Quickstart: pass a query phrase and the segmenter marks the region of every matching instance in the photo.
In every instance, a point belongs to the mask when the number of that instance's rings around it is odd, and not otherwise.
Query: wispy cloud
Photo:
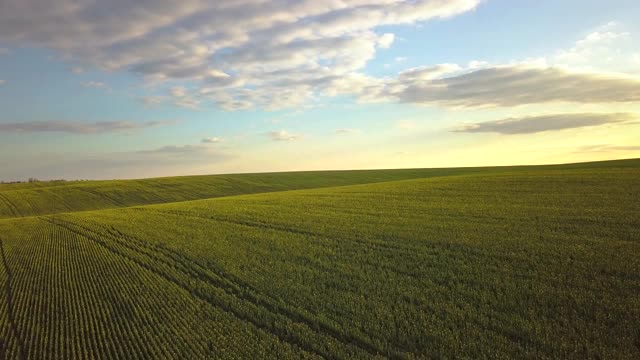
[[[169,102],[177,106],[195,110],[199,109],[199,107],[201,100],[193,96],[187,88],[182,86],[177,86],[169,89],[169,97],[165,97],[164,100]]]
[[[186,88],[182,87],[175,87],[169,90],[172,96],[177,97],[184,97],[187,95],[187,91]]]
[[[218,137],[206,137],[201,140],[201,143],[209,144],[213,144],[222,142],[223,140],[222,138]]]
[[[6,81],[2,79],[0,79],[0,85],[2,85],[6,83]]]
[[[163,98],[158,96],[144,96],[137,99],[140,101],[144,104],[149,106],[152,105],[157,105],[162,103],[163,102]]]
[[[361,130],[360,129],[350,128],[341,128],[335,130],[335,133],[341,135],[352,134],[356,134],[361,132]]]
[[[577,41],[571,48],[558,50],[553,56],[549,57],[549,61],[558,64],[586,70],[605,69],[610,71],[637,72],[640,68],[640,64],[634,61],[634,56],[628,52],[628,49],[637,49],[636,45],[639,39],[635,39],[632,33],[624,30],[622,25],[612,21],[593,29],[588,35]]]
[[[163,120],[159,121],[140,122],[124,121],[83,122],[77,121],[39,121],[6,123],[0,123],[0,132],[23,133],[56,132],[60,132],[78,134],[95,134],[119,132],[129,132],[146,128],[171,125],[178,122],[174,120]]]
[[[83,86],[93,88],[105,88],[107,87],[105,83],[96,81],[88,81],[83,84]]]
[[[168,145],[162,147],[150,150],[143,150],[139,152],[143,153],[147,153],[168,154],[188,154],[204,152],[208,152],[210,150],[207,147],[198,145]]]
[[[265,134],[268,136],[268,137],[275,141],[289,141],[296,140],[301,138],[301,134],[292,134],[285,130],[281,130],[277,131],[271,131]]]
[[[179,98],[172,103],[175,105],[181,107],[190,109],[195,110],[199,109],[200,101],[196,99],[188,97],[181,97]]]
[[[527,134],[558,130],[613,124],[627,123],[632,121],[638,117],[636,115],[627,113],[574,113],[572,114],[555,114],[503,119],[499,120],[462,125],[453,131],[458,132],[468,132],[472,133],[489,132],[504,134]]]
[[[591,145],[581,146],[576,149],[574,153],[583,153],[604,152],[640,152],[640,146],[636,145],[624,145],[602,144],[597,145]]]
[[[482,69],[446,77],[445,69],[429,68],[400,74],[398,78],[390,82],[379,92],[379,96],[408,103],[431,104],[458,107],[514,106],[555,102],[582,103],[619,103],[640,101],[640,78],[628,75],[580,72],[575,72],[555,67],[541,67],[525,65],[509,65]]]

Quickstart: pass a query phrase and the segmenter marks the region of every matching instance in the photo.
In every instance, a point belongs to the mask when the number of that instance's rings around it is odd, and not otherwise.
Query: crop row
[[[2,312],[2,319],[14,318],[15,321],[3,321],[0,336],[3,341],[3,351],[7,358],[41,359],[46,358],[107,358],[112,359],[151,358],[202,358],[235,355],[256,356],[266,349],[286,357],[300,357],[301,351],[289,345],[280,343],[276,338],[189,294],[184,289],[164,277],[178,276],[175,272],[165,274],[134,257],[128,258],[80,234],[80,228],[73,225],[62,226],[44,223],[32,229],[31,238],[12,242],[2,276],[5,287],[11,286],[10,302],[5,291]],[[246,347],[243,342],[251,338],[255,346]],[[189,278],[180,278],[184,282],[189,282]]]

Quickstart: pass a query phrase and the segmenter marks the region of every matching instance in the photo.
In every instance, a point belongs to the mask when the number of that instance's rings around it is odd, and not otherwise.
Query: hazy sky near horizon
[[[0,6],[0,180],[38,178],[124,178],[216,173],[327,169],[431,167],[552,163],[640,157],[640,8],[635,1],[521,0],[316,0],[305,1],[221,0],[142,0],[138,1],[56,0],[2,0]]]

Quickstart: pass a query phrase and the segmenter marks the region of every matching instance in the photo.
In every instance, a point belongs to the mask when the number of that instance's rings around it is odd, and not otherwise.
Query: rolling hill
[[[328,171],[319,171],[223,175],[191,176],[130,180],[47,182],[0,184],[0,219],[5,218],[33,216],[69,212],[126,207],[140,205],[185,201],[226,196],[267,192],[349,185],[455,175],[512,171],[526,171],[532,169],[560,169],[603,168],[612,167],[619,168],[636,167],[638,160],[624,160],[531,167],[529,166],[422,169]]]

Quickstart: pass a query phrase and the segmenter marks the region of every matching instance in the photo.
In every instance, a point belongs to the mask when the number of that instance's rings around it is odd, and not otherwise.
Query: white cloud
[[[389,48],[392,44],[394,42],[395,38],[394,34],[390,33],[385,33],[385,34],[378,38],[378,45],[382,48]]]
[[[477,70],[456,71],[455,67],[450,68],[454,73],[450,77],[442,65],[400,73],[398,77],[371,87],[371,92],[363,95],[375,98],[411,103],[458,107],[514,106],[555,102],[574,103],[628,103],[640,101],[640,78],[624,74],[615,74],[591,72],[578,72],[558,67],[542,67],[515,64],[515,65],[496,66]]]
[[[335,130],[335,133],[341,135],[351,134],[355,134],[360,133],[360,129],[348,128],[341,128]]]
[[[480,60],[472,60],[466,67],[455,64],[443,64],[418,67],[403,71],[393,78],[378,79],[368,78],[366,83],[350,89],[348,85],[341,83],[341,88],[346,88],[357,94],[361,101],[395,101],[451,107],[507,107],[531,104],[550,103],[631,103],[640,101],[640,54],[634,53],[635,49],[632,34],[622,30],[619,24],[611,22],[592,31],[568,50],[561,50],[547,57],[532,58],[505,64],[493,64]]]
[[[154,84],[164,81],[188,81],[199,98],[177,104],[191,107],[198,101],[212,102],[225,109],[242,109],[256,107],[272,109],[299,105],[312,101],[320,93],[324,93],[332,80],[353,75],[362,70],[375,56],[377,49],[391,46],[395,37],[392,33],[376,33],[381,26],[400,24],[414,24],[432,19],[451,17],[474,9],[482,0],[410,0],[302,1],[224,0],[218,1],[186,0],[178,2],[166,0],[141,0],[134,3],[119,1],[54,0],[43,7],[40,0],[5,0],[0,11],[0,42],[14,44],[51,48],[79,66],[135,72]]]
[[[640,152],[640,146],[636,145],[625,145],[603,144],[599,144],[597,145],[587,145],[578,147],[574,152],[577,153],[607,152],[633,152],[637,153]]]
[[[552,114],[546,115],[504,119],[486,122],[462,125],[453,131],[460,132],[468,132],[472,133],[489,132],[504,134],[527,134],[551,131],[604,125],[609,124],[621,124],[631,122],[638,118],[635,115],[626,113],[568,113],[566,114]]]
[[[195,110],[199,109],[200,101],[196,99],[189,97],[181,97],[179,98],[173,102],[176,106],[182,107],[190,109]]]
[[[129,132],[146,128],[171,125],[178,122],[174,120],[161,120],[159,121],[140,122],[124,121],[110,121],[92,122],[70,121],[38,121],[5,123],[0,123],[0,133],[4,132],[9,133],[27,133],[50,132],[60,132],[78,134],[96,134],[118,132]]]
[[[206,137],[201,140],[202,143],[211,144],[219,143],[223,141],[223,139],[219,137]]]
[[[138,99],[141,101],[146,105],[148,106],[160,104],[164,101],[164,98],[159,96],[145,96]]]
[[[563,66],[567,66],[577,69],[588,71],[613,71],[633,73],[640,73],[640,64],[634,61],[633,52],[637,47],[638,40],[634,38],[632,33],[625,31],[620,24],[614,22],[610,22],[595,29],[576,42],[571,48],[567,49],[559,50],[552,56],[547,59],[552,64]]]
[[[168,145],[162,147],[150,150],[142,150],[138,152],[143,153],[166,154],[189,154],[207,152],[210,150],[207,147],[198,145]]]
[[[468,68],[471,69],[478,69],[483,68],[490,67],[490,65],[488,62],[480,60],[473,60],[468,63]]]
[[[1,79],[0,80],[0,85],[2,85],[6,83],[6,81]]]
[[[320,96],[355,95],[362,101],[394,101],[445,106],[515,106],[525,104],[551,102],[638,102],[638,77],[607,74],[602,70],[635,74],[639,69],[640,54],[635,53],[633,36],[618,24],[610,23],[593,30],[571,48],[541,58],[506,64],[490,64],[476,59],[465,66],[453,64],[430,65],[406,70],[394,78],[374,78],[362,72],[380,49],[392,46],[396,35],[382,32],[388,25],[415,24],[434,19],[450,17],[473,10],[482,0],[404,0],[302,1],[224,0],[219,1],[187,0],[179,2],[166,0],[116,1],[55,0],[44,8],[38,0],[6,0],[0,13],[0,39],[1,43],[46,47],[56,50],[65,58],[83,68],[94,67],[116,71],[129,71],[140,75],[152,84],[186,85],[172,88],[169,95],[150,94],[148,103],[164,102],[193,109],[214,105],[225,110],[260,108],[272,110],[290,107],[314,106]],[[402,56],[395,58],[395,64],[404,61]]]
[[[75,74],[81,74],[85,72],[85,69],[82,67],[74,67],[70,70]]]
[[[177,86],[170,89],[169,91],[170,97],[156,97],[154,100],[158,102],[169,102],[177,106],[186,108],[194,110],[198,110],[200,107],[201,99],[200,99],[189,92],[185,87],[181,86]]]
[[[440,64],[433,66],[426,66],[415,68],[409,69],[401,72],[398,77],[399,81],[406,82],[414,82],[418,81],[435,79],[441,77],[446,74],[450,74],[455,72],[461,70],[460,66],[456,64]]]
[[[175,87],[170,90],[171,95],[175,97],[185,97],[187,94],[187,92],[185,88],[183,87]]]
[[[277,131],[271,131],[265,134],[270,138],[275,141],[289,141],[296,140],[301,138],[301,135],[297,134],[292,134],[285,130],[281,130]]]
[[[96,88],[105,88],[107,87],[105,83],[96,81],[88,81],[83,84],[83,86],[87,87]]]

